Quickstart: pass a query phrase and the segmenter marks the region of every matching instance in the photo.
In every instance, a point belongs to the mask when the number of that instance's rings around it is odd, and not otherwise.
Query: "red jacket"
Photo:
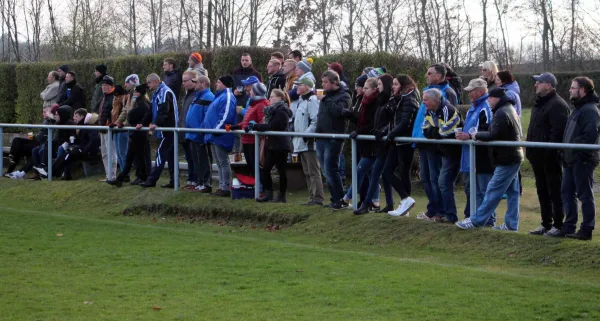
[[[269,100],[265,99],[261,99],[259,100],[251,102],[245,115],[240,126],[241,129],[245,129],[248,125],[251,120],[253,120],[257,123],[262,123],[264,116],[264,108],[270,105]],[[254,135],[242,135],[241,140],[242,144],[254,144],[255,140]]]

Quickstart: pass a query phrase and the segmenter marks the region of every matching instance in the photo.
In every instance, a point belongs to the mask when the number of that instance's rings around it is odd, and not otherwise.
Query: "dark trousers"
[[[63,153],[59,156],[57,158],[53,164],[52,169],[53,167],[53,176],[60,176],[64,173],[64,177],[71,177],[71,167],[73,163],[79,160],[85,160],[89,159],[95,155],[90,155],[82,153],[79,149],[75,149]]]
[[[411,189],[410,168],[411,168],[414,151],[410,143],[401,145],[390,147],[384,167],[383,176],[384,181],[388,182],[396,191],[403,200],[411,194]],[[400,178],[395,174],[395,170],[400,166]]]
[[[137,164],[136,171],[136,177],[143,181],[147,180],[151,168],[150,149],[151,149],[148,137],[145,135],[140,135],[139,137],[135,136],[130,136],[129,141],[124,168],[121,171],[116,180],[124,181],[130,174],[133,164]]]
[[[276,166],[278,170],[280,176],[280,180],[279,191],[281,195],[285,195],[287,188],[287,175],[286,171],[287,167],[287,159],[288,153],[287,151],[273,150],[268,150],[267,153],[264,166],[261,170],[261,179],[263,186],[265,190],[273,190],[273,184],[271,176],[271,171],[274,166]]]
[[[212,166],[210,162],[209,156],[209,152],[206,144],[198,142],[190,142],[190,145],[194,167],[196,173],[195,177],[196,177],[195,183],[199,186],[201,185],[209,187],[212,185]]]
[[[14,171],[16,167],[20,160],[26,157],[31,159],[32,150],[40,144],[35,140],[24,138],[17,137],[12,140],[9,157],[11,161],[8,166],[7,171],[9,173]]]
[[[156,160],[155,165],[152,169],[150,174],[148,177],[147,182],[152,183],[156,183],[160,177],[163,169],[164,169],[165,163],[169,162],[169,168],[170,182],[174,184],[174,152],[173,145],[174,145],[172,132],[162,132],[163,136],[159,143],[159,146],[156,153]]]
[[[242,147],[247,166],[252,176],[256,175],[255,174],[255,153],[254,148],[255,150],[255,144],[242,144]]]
[[[598,164],[589,162],[576,162],[576,163],[565,166],[562,183],[562,194],[566,218],[562,229],[563,233],[569,234],[575,232],[578,219],[578,215],[577,198],[581,202],[582,214],[583,220],[581,224],[581,229],[589,231],[593,230],[595,226],[595,202],[593,193],[594,181],[594,170]]]
[[[562,174],[562,167],[558,157],[555,159],[529,159],[535,176],[537,194],[539,199],[542,224],[547,230],[553,226],[558,229],[562,229],[564,216],[563,200],[561,194]]]
[[[192,151],[191,146],[191,141],[187,140],[184,140],[179,142],[182,146],[184,153],[188,166],[188,181],[192,182],[196,182],[197,180],[196,172],[196,168]]]

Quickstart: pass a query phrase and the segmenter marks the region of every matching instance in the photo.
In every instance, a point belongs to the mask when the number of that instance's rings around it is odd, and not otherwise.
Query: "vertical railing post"
[[[2,175],[4,175],[4,171],[3,166],[4,166],[3,161],[3,129],[4,128],[0,127],[0,149],[2,150],[2,154],[0,158],[0,170],[2,171]]]
[[[477,189],[476,176],[476,147],[473,141],[471,140],[467,142],[469,142],[469,172],[470,196],[469,194],[470,202],[470,216],[473,217],[476,215],[477,208],[476,193]]]
[[[352,184],[351,189],[352,187],[352,201],[353,199],[352,205],[354,210],[358,209],[357,208],[358,201],[357,196],[358,187],[357,186],[357,144],[356,139],[351,139],[351,158]],[[369,200],[363,200],[366,202]]]
[[[47,179],[48,181],[52,181],[52,175],[53,177],[52,168],[52,154],[53,148],[52,144],[53,140],[53,132],[52,128],[48,128],[47,145],[48,150],[47,151],[47,169],[48,167],[47,175],[48,173]]]
[[[173,158],[174,160],[173,164],[169,164],[169,166],[173,166],[174,168],[174,178],[173,176],[174,182],[174,191],[177,191],[179,187],[179,146],[178,142],[179,134],[177,130],[174,131],[173,140],[174,138],[173,146],[173,150],[174,154]],[[189,173],[189,159],[188,161],[188,175]]]
[[[107,154],[108,164],[106,176],[108,180],[112,180],[116,177],[112,177],[112,170],[113,172],[112,165],[112,131],[110,127],[108,127],[107,136],[107,148],[106,146]]]
[[[255,161],[254,167],[255,177],[255,199],[258,199],[260,196],[260,138],[256,131],[255,133],[254,131],[255,143],[254,157]]]

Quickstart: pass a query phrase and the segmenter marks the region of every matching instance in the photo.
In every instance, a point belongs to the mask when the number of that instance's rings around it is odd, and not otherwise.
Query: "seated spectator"
[[[37,146],[38,152],[32,152],[34,168],[39,173],[41,177],[47,177],[47,167],[48,153],[51,153],[53,159],[56,155],[58,150],[61,146],[66,152],[66,148],[69,143],[71,136],[75,136],[75,130],[71,129],[59,129],[53,131],[52,151],[48,151],[48,142],[38,147]],[[73,122],[71,118],[72,110],[70,106],[62,106],[56,109],[56,113],[51,115],[56,122],[56,125],[73,125]]]
[[[34,136],[26,138],[17,137],[12,140],[8,158],[8,168],[4,175],[6,177],[14,179],[23,179],[25,175],[33,166],[32,157],[32,151],[37,147],[46,142],[47,138],[47,129],[41,128]],[[48,113],[52,111],[50,107],[42,114],[44,120],[42,124],[46,125],[51,123],[47,116]],[[15,171],[18,164],[23,158],[27,158],[26,164],[22,167],[20,171]],[[59,108],[55,107],[54,112]]]
[[[288,154],[291,150],[291,144],[290,137],[282,136],[267,136],[265,139],[265,147],[267,151],[264,163],[261,172],[261,176],[264,188],[264,196],[256,200],[259,202],[265,202],[269,201],[286,203],[287,199],[286,195],[287,185],[287,175],[286,170],[287,166]],[[284,92],[278,89],[274,89],[269,100],[271,104],[264,109],[265,121],[262,125],[251,120],[245,130],[268,131],[288,131],[288,126],[289,120],[292,116],[292,112],[289,107],[289,100]],[[271,176],[271,171],[275,165],[280,176],[279,193],[277,197],[273,198],[273,184]]]
[[[65,151],[61,156],[59,156],[53,164],[53,176],[62,176],[62,180],[72,180],[71,170],[71,166],[75,161],[82,160],[90,160],[99,153],[100,141],[98,130],[89,130],[77,129],[74,138],[74,140],[62,145]],[[77,125],[95,125],[98,119],[98,115],[94,113],[89,113],[84,109],[75,110],[73,117],[73,122]]]

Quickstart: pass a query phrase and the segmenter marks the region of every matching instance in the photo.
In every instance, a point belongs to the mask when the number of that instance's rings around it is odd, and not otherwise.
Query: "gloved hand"
[[[248,125],[247,128],[247,129],[251,131],[252,129],[253,131],[256,124],[257,124],[256,121],[252,120],[251,120]]]
[[[240,129],[240,125],[231,125],[230,128],[230,130],[238,130]]]
[[[350,138],[352,139],[356,139],[358,135],[359,134],[355,131],[351,132],[353,133],[350,133]]]
[[[382,131],[375,131],[374,136],[375,134],[375,138],[377,141],[382,140],[382,139],[386,134],[386,132]]]

